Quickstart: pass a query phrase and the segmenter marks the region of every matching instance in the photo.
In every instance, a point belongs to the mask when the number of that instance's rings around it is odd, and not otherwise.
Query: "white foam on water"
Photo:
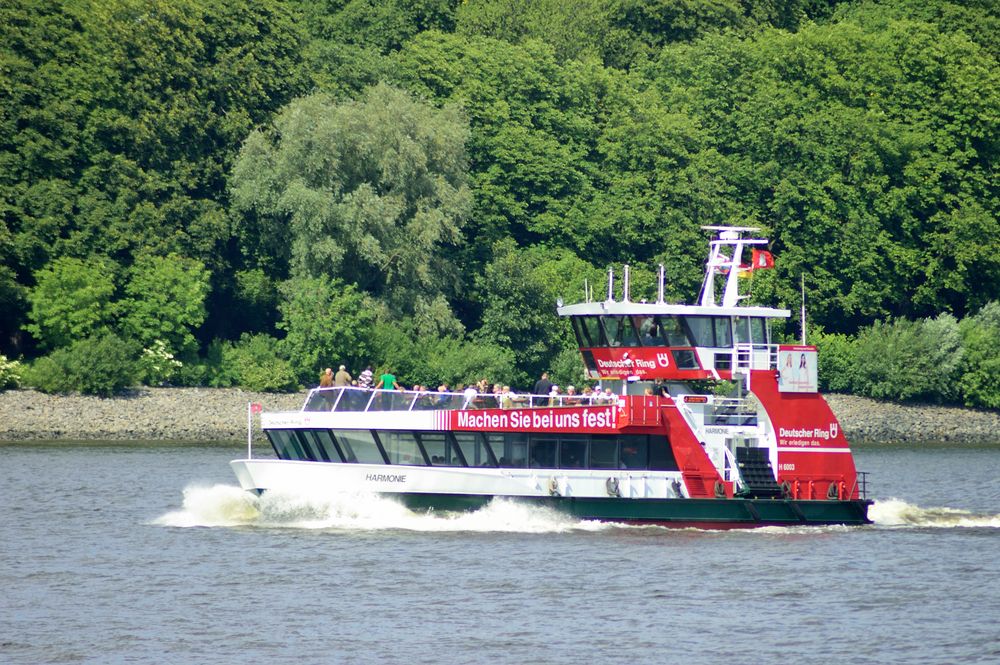
[[[896,527],[933,527],[938,528],[977,527],[1000,528],[1000,514],[977,514],[966,510],[943,507],[924,508],[896,498],[878,500],[869,509],[869,516],[876,525]]]
[[[495,499],[479,510],[459,513],[414,512],[389,497],[367,493],[287,493],[271,491],[257,497],[231,485],[216,485],[211,487],[190,486],[184,490],[183,509],[166,514],[154,520],[154,524],[177,527],[223,527],[244,526],[307,529],[380,530],[392,529],[428,532],[484,532],[559,533],[571,531],[598,531],[612,527],[608,524],[576,519],[554,510],[503,499]]]
[[[220,484],[208,487],[195,485],[189,486],[183,490],[183,506],[181,510],[169,512],[153,521],[156,525],[178,527],[196,527],[237,526],[251,524],[258,520],[260,515],[256,499],[249,493],[238,487]]]

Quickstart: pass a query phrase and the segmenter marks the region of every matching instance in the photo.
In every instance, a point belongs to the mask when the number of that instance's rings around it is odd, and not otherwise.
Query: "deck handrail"
[[[541,395],[508,393],[498,396],[492,393],[480,393],[470,396],[463,392],[368,389],[350,386],[311,388],[301,411],[315,412],[354,412],[387,411],[497,409],[597,406],[617,405],[619,395]]]

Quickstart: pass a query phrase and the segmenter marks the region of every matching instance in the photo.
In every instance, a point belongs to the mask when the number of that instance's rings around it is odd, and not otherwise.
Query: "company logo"
[[[657,353],[656,359],[659,366],[666,368],[670,366],[669,360],[670,358],[668,353]]]
[[[834,439],[838,436],[839,430],[839,425],[836,423],[831,423],[829,428],[830,434],[830,439]]]

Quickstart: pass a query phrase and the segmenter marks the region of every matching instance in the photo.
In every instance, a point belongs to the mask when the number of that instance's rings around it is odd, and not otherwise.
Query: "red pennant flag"
[[[258,413],[262,412],[262,405],[261,403],[253,402],[255,403],[251,403],[251,412],[254,413]]]
[[[772,255],[769,251],[753,249],[752,252],[752,270],[774,268],[774,260]]]

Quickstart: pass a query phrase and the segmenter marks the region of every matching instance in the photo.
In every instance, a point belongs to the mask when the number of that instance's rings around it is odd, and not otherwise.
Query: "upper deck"
[[[628,266],[623,272],[620,301],[615,299],[614,274],[609,270],[607,299],[566,305],[559,303],[558,314],[570,318],[590,378],[689,380],[694,379],[728,378],[738,369],[772,369],[777,363],[777,347],[771,341],[770,320],[790,317],[790,310],[742,304],[750,295],[741,293],[741,278],[774,265],[770,253],[753,247],[767,244],[767,240],[743,236],[757,229],[743,227],[704,227],[718,232],[718,238],[711,241],[705,276],[698,304],[690,305],[665,302],[664,270],[661,266],[657,301],[652,303],[631,301]],[[751,262],[744,262],[745,250],[751,250]]]

